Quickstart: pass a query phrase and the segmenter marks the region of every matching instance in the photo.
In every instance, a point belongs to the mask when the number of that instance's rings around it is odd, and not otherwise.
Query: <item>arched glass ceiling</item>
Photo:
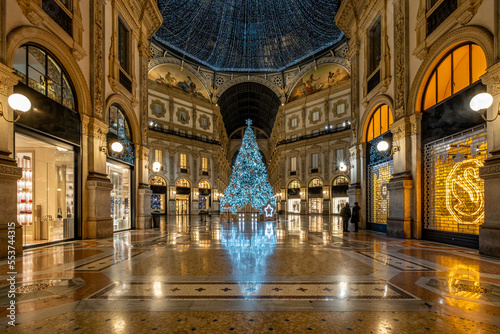
[[[253,126],[262,130],[269,136],[272,130],[277,112],[280,105],[280,100],[272,90],[267,87],[257,83],[247,82],[235,85],[231,87],[222,94],[218,101],[226,130],[227,134],[231,134],[240,127],[244,127],[246,119],[251,119]]]
[[[341,0],[187,0],[159,0],[159,7],[164,19],[162,26],[154,35],[157,40],[167,46],[217,71],[243,71],[247,72],[264,71],[280,71],[332,46],[341,40],[343,34],[333,21]]]

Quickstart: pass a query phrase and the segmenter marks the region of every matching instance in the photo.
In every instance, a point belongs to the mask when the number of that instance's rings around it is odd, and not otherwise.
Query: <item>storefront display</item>
[[[131,170],[129,167],[115,163],[107,162],[107,171],[114,189],[111,192],[111,215],[113,219],[113,231],[128,229],[131,228],[131,186]]]
[[[300,213],[300,199],[289,199],[288,202],[288,212],[293,213]]]
[[[18,182],[18,221],[23,227],[23,242],[24,246],[74,238],[75,186],[75,161],[74,151],[65,145],[57,146],[41,140],[17,133],[15,137],[16,143],[16,155],[18,166],[22,168],[22,177]]]
[[[313,198],[309,199],[309,213],[313,213],[320,214],[323,212],[323,199],[321,198]]]
[[[480,225],[484,222],[484,181],[479,175],[479,168],[483,166],[487,153],[486,127],[483,125],[471,131],[466,131],[430,143],[425,146],[425,178],[426,182],[425,193],[425,228],[440,231],[470,234],[478,234]]]

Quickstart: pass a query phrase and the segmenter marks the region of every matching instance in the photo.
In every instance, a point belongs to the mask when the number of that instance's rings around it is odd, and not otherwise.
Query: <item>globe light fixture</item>
[[[347,167],[345,163],[343,162],[341,162],[339,166],[339,170],[342,172],[345,172],[347,169]]]
[[[385,155],[387,154],[385,153],[389,148],[389,144],[387,141],[383,140],[377,144],[377,150],[381,153],[384,158],[389,158],[396,152],[400,151],[400,147],[398,146],[393,146],[391,150],[389,155]]]
[[[159,172],[161,168],[161,163],[159,162],[154,162],[152,166],[153,171],[155,172]]]
[[[487,110],[493,103],[493,98],[491,94],[487,93],[479,93],[472,98],[470,102],[470,108],[474,111],[479,113],[485,121],[490,122],[494,121],[499,116],[500,112],[500,102],[497,107],[497,111],[495,117],[492,119],[487,119],[486,116]]]
[[[28,112],[31,108],[31,103],[29,99],[25,96],[21,94],[15,94],[9,95],[8,102],[9,106],[15,111]],[[20,118],[21,114],[17,114],[19,115],[13,120],[8,120],[5,115],[4,110],[3,104],[0,101],[0,114],[6,121],[10,123],[14,123],[18,121]]]
[[[122,152],[123,148],[123,146],[120,142],[116,141],[117,142],[114,142],[111,146],[112,151],[116,153],[118,153]]]

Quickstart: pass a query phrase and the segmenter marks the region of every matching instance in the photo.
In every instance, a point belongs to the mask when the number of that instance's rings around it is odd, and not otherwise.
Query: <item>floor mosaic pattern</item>
[[[207,222],[196,216],[162,217],[160,228],[117,232],[112,238],[70,242],[27,250],[22,257],[17,258],[15,284],[11,287],[7,260],[0,261],[0,333],[201,333],[436,333],[500,333],[500,259],[481,256],[476,250],[419,240],[395,239],[374,231],[344,232],[337,216],[283,216],[278,222],[228,223],[213,215]],[[13,288],[16,295],[16,327],[8,326],[8,293]]]

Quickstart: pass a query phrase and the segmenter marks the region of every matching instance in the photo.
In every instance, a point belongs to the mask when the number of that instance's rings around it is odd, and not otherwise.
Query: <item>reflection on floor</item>
[[[500,333],[500,260],[478,255],[477,251],[427,241],[394,239],[379,233],[367,231],[344,233],[337,217],[309,216],[287,216],[276,222],[221,223],[219,217],[185,216],[163,217],[158,229],[118,232],[112,239],[69,242],[28,250],[16,262],[17,277],[16,290],[17,327],[7,327],[8,302],[7,261],[0,261],[0,330],[10,333],[147,333],[185,333],[189,332],[216,333],[236,332],[240,333],[283,332],[306,333],[430,333]]]

